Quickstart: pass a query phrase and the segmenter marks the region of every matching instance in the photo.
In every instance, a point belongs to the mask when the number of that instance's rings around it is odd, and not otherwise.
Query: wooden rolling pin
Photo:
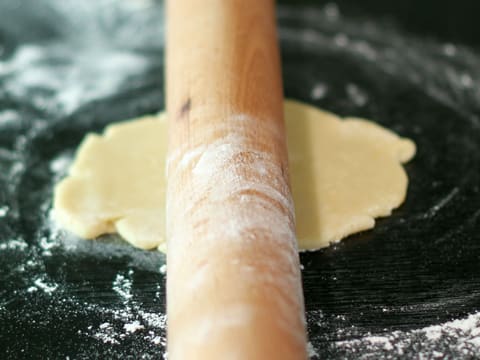
[[[283,121],[281,71],[276,33],[273,0],[167,0],[167,105],[169,120],[169,140],[167,204],[168,274],[167,286],[168,350],[170,360],[187,360],[244,359],[253,360],[306,359],[306,336],[302,288],[294,226],[294,211],[289,185],[285,130]]]

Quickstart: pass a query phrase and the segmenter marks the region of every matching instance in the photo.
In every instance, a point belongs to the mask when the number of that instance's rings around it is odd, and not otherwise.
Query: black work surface
[[[426,28],[435,39],[414,33],[419,27],[394,27],[395,9],[384,18],[377,13],[348,11],[348,0],[336,4],[280,6],[278,13],[286,96],[307,102],[340,114],[367,117],[417,142],[418,155],[406,168],[411,181],[406,202],[388,218],[379,220],[374,230],[358,234],[325,250],[301,255],[309,332],[313,358],[402,358],[425,357],[480,358],[480,317],[473,315],[480,310],[480,55],[468,46],[469,36]],[[2,359],[59,358],[162,358],[165,336],[164,276],[159,269],[165,260],[160,253],[134,250],[113,235],[88,243],[55,228],[49,217],[53,184],[64,175],[75,149],[87,131],[100,131],[107,123],[160,111],[163,107],[163,29],[161,1],[25,1],[3,0],[0,4],[0,355]],[[452,333],[449,321],[470,316],[470,327]],[[440,336],[430,336],[436,324],[442,327]],[[460,44],[442,43],[441,36]]]

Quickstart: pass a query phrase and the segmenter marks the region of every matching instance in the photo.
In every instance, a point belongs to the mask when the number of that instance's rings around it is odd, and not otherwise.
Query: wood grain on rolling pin
[[[169,117],[169,140],[167,206],[168,270],[167,295],[169,359],[306,359],[306,342],[303,297],[294,228],[294,214],[288,178],[288,167],[283,116],[280,64],[274,17],[274,2],[269,0],[168,0],[167,5],[167,106]]]

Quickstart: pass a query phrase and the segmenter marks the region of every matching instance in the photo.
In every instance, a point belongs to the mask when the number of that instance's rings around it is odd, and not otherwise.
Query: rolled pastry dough
[[[293,195],[295,206],[299,249],[312,250],[324,247],[349,235],[373,227],[376,217],[388,215],[405,200],[408,179],[402,165],[415,155],[415,144],[370,121],[353,118],[341,119],[335,115],[295,101],[287,100],[284,105],[288,139],[288,147]],[[54,212],[57,220],[66,228],[82,238],[91,239],[103,234],[117,232],[135,247],[149,249],[157,247],[165,251],[165,207],[166,118],[164,114],[109,125],[103,135],[88,134],[81,145],[67,177],[56,186],[54,194]]]

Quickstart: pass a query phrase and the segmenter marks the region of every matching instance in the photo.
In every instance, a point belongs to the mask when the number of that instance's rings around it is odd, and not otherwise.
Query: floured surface
[[[358,353],[362,353],[366,359],[387,358],[395,358],[408,359],[412,358],[445,359],[471,359],[478,358],[478,350],[480,346],[480,313],[478,312],[459,319],[408,331],[399,330],[379,333],[368,333],[360,337],[355,337],[345,340],[335,341],[333,346],[335,358],[348,359],[358,359]],[[356,329],[353,327],[343,333],[355,334]]]
[[[279,6],[279,31],[282,50],[286,95],[344,115],[354,115],[372,119],[418,143],[418,154],[407,167],[410,178],[407,200],[388,219],[378,221],[375,228],[320,251],[301,253],[302,271],[308,327],[314,358],[333,359],[478,358],[480,347],[475,345],[480,325],[477,320],[468,336],[446,330],[444,337],[427,339],[415,330],[447,325],[453,319],[466,320],[469,313],[478,319],[480,279],[478,273],[480,202],[480,129],[479,124],[480,57],[465,46],[441,43],[394,30],[378,22],[379,18],[357,19],[331,3],[324,7]],[[28,1],[20,8],[16,0],[0,1],[0,28],[18,30],[4,36],[4,52],[0,56],[1,108],[0,115],[0,314],[1,325],[0,346],[6,358],[22,358],[27,353],[37,353],[49,358],[159,359],[165,353],[164,298],[163,253],[138,250],[112,234],[94,242],[81,240],[65,231],[57,231],[49,216],[54,185],[65,175],[86,132],[101,132],[110,122],[158,112],[163,107],[162,22],[161,2],[146,1],[100,0],[83,2],[58,0]],[[144,67],[118,59],[118,51],[140,59]],[[131,280],[131,299],[126,304],[116,284],[126,291]],[[125,330],[137,321],[146,328],[132,332]],[[46,27],[60,36],[47,39]],[[380,337],[388,337],[394,349],[382,343]],[[12,35],[17,34],[28,43],[16,43]],[[39,57],[28,56],[33,45]],[[155,6],[132,11],[149,3]],[[127,280],[117,283],[119,274]]]
[[[400,138],[391,132],[369,121],[358,119],[341,119],[334,115],[294,101],[286,101],[285,109],[292,183],[296,214],[298,240],[300,249],[316,249],[327,246],[353,233],[374,227],[374,217],[388,215],[403,202],[406,194],[408,179],[401,165],[411,159],[416,151],[412,141]],[[70,169],[69,176],[56,187],[54,206],[58,220],[68,229],[83,238],[93,238],[105,233],[117,232],[134,246],[147,249],[155,247],[165,248],[165,185],[166,121],[164,115],[156,117],[146,117],[127,122],[109,126],[103,136],[88,135],[78,151],[76,160]],[[181,164],[187,165],[190,160],[200,158],[194,171],[205,177],[209,176],[214,159],[209,159],[205,148],[183,156]]]

